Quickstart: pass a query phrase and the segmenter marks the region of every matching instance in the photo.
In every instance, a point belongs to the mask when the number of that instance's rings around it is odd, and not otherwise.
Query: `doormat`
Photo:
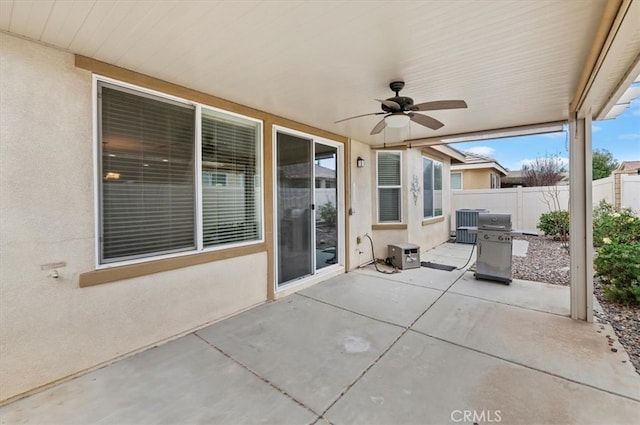
[[[436,269],[440,270],[451,271],[455,270],[456,268],[457,267],[453,266],[441,264],[430,262],[421,262],[421,266],[424,267]]]

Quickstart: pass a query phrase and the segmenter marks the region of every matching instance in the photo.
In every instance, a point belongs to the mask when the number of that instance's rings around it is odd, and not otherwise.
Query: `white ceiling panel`
[[[75,1],[55,1],[48,19],[41,33],[39,40],[47,44],[55,46],[68,51],[69,46],[95,4],[95,1],[85,0],[77,0]],[[19,0],[15,0],[14,3],[19,3]]]
[[[606,0],[524,1],[355,1],[351,2],[293,1],[87,1],[54,0],[48,1],[0,1],[0,30],[25,37],[204,92],[323,129],[374,144],[398,137],[398,132],[384,131],[378,136],[368,136],[379,115],[333,124],[341,118],[380,110],[380,104],[373,99],[393,96],[387,85],[398,78],[407,82],[402,95],[412,97],[416,103],[444,99],[465,99],[469,109],[429,112],[446,125],[436,132],[412,123],[402,137],[416,138],[562,120],[568,117],[568,106],[576,90],[606,4]]]

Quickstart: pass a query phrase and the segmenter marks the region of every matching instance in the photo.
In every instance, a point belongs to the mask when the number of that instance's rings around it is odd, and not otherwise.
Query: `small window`
[[[500,188],[501,186],[501,182],[500,175],[499,175],[495,173],[490,173],[490,188]]]
[[[462,173],[457,172],[455,173],[451,173],[451,189],[454,190],[462,190],[463,188],[462,177]]]
[[[393,223],[401,222],[401,152],[379,151],[377,154],[377,180],[378,202],[378,223]]]
[[[423,218],[429,218],[442,216],[442,174],[443,166],[441,162],[424,157],[423,158]]]

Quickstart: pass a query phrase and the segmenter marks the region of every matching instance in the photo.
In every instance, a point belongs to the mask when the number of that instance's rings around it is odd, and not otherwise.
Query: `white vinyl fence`
[[[461,209],[485,209],[495,213],[507,213],[512,215],[512,227],[522,230],[536,230],[541,214],[556,210],[568,210],[569,200],[569,186],[550,186],[548,187],[524,187],[513,188],[452,191],[451,214],[451,230],[455,231],[455,211]],[[621,205],[640,213],[640,175],[621,175]],[[615,204],[615,191],[614,176],[593,181],[593,207],[597,206],[602,199],[611,204]]]
[[[630,175],[620,174],[621,207],[626,208],[630,208],[637,213],[640,213],[640,175]]]

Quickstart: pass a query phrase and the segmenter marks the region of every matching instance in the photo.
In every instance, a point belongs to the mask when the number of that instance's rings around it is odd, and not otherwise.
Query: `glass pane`
[[[433,161],[423,158],[423,217],[434,217],[434,196]]]
[[[401,157],[399,152],[378,152],[377,160],[378,164],[377,173],[378,171],[378,186],[397,186],[401,184],[400,173],[400,159]]]
[[[317,208],[315,224],[316,224],[316,269],[320,269],[337,263],[338,254],[337,199],[337,148],[316,143],[315,148],[315,201]]]
[[[452,190],[461,190],[462,188],[462,174],[460,173],[452,173],[451,176],[451,186]]]
[[[390,222],[400,222],[400,188],[378,188],[379,212],[379,223]]]
[[[260,124],[251,121],[225,115],[219,112],[202,109],[202,161],[203,243],[205,247],[255,240],[261,238],[259,181],[260,171],[259,144]]]
[[[434,160],[434,200],[433,198],[434,206],[434,216],[442,216],[442,163]]]
[[[195,249],[195,208],[194,179],[195,111],[193,107],[131,90],[123,89],[104,83],[99,83],[100,99],[101,173],[101,262],[105,263]]]
[[[277,179],[278,237],[278,286],[312,273],[312,261],[311,250],[312,236],[311,232],[312,202],[312,176],[311,141],[286,134],[277,133]]]

